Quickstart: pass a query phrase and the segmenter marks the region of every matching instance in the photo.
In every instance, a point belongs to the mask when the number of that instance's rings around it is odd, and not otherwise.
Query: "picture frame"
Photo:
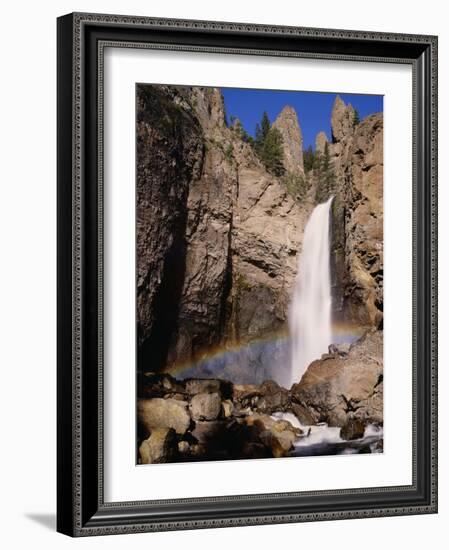
[[[81,536],[280,523],[432,513],[437,513],[437,37],[433,36],[292,27],[80,13],[58,17],[58,56],[57,61],[58,109],[58,204],[58,284],[57,288],[58,310],[58,398],[57,531],[72,536]],[[267,493],[261,485],[259,494],[250,494],[154,500],[151,494],[143,501],[106,502],[104,498],[104,362],[103,345],[104,278],[103,249],[104,240],[103,133],[104,49],[108,45],[121,48],[158,48],[167,50],[212,52],[227,56],[240,55],[338,60],[366,63],[405,64],[412,67],[413,143],[412,167],[413,205],[413,300],[412,385],[412,481],[410,485],[311,491]]]

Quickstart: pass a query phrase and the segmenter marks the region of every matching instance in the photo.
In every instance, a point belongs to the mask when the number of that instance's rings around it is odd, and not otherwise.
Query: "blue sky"
[[[221,88],[224,98],[228,120],[232,114],[238,117],[249,134],[254,136],[255,124],[260,121],[264,110],[267,111],[270,121],[273,122],[284,106],[289,105],[295,108],[298,116],[304,139],[304,149],[310,145],[314,148],[316,134],[320,131],[325,131],[330,140],[331,132],[330,123],[332,108],[337,93],[307,92],[263,90],[228,88]],[[337,94],[347,103],[351,103],[358,111],[361,119],[370,114],[383,111],[383,96],[354,94]]]

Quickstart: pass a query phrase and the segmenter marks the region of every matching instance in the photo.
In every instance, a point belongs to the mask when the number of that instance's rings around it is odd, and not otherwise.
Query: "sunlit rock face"
[[[286,171],[290,173],[304,174],[303,147],[303,138],[301,129],[295,109],[287,105],[282,109],[272,126],[278,129],[283,139],[283,164]]]
[[[337,97],[332,114],[332,130],[334,143],[329,148],[337,182],[336,200],[333,205],[333,253],[331,259],[333,267],[333,289],[335,313],[338,318],[352,321],[361,325],[381,327],[383,317],[383,113],[370,115],[354,126],[354,109]]]

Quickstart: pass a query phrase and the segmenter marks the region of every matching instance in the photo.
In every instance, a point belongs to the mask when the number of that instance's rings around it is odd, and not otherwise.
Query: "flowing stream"
[[[309,219],[305,228],[302,251],[298,263],[298,270],[289,313],[289,327],[291,338],[291,383],[299,382],[308,365],[323,354],[328,352],[328,347],[331,343],[331,299],[330,276],[330,250],[329,227],[330,209],[333,196],[328,201],[315,207]]]

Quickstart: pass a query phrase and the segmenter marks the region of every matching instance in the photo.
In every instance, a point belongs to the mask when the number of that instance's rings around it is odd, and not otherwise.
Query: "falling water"
[[[291,357],[291,367],[292,383],[299,382],[303,374],[310,363],[328,351],[328,347],[331,342],[331,301],[330,278],[329,223],[329,215],[332,197],[327,202],[319,205],[314,209],[307,223],[304,234],[302,253],[299,258],[298,269],[289,315],[289,326],[292,346]]]

